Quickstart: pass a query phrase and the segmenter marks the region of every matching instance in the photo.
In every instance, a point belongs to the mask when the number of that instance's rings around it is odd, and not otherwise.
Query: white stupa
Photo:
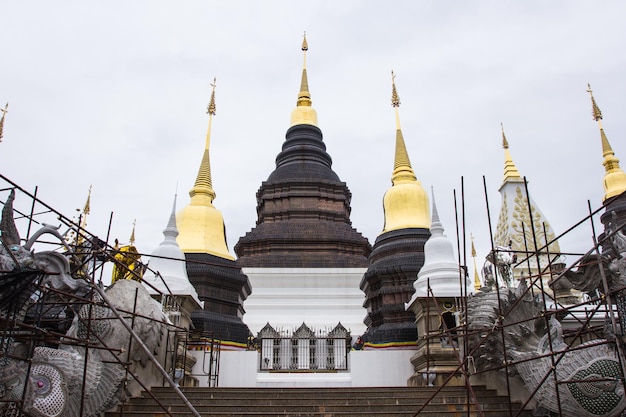
[[[430,297],[459,297],[467,294],[467,290],[461,291],[460,283],[461,269],[455,256],[453,246],[444,234],[444,229],[439,217],[433,193],[432,220],[430,229],[431,235],[424,247],[425,263],[418,273],[418,277],[414,284],[415,292],[407,306],[413,304],[416,298],[424,298],[429,296],[428,289],[429,283],[432,290]],[[465,276],[464,280],[467,289],[469,283]]]
[[[158,294],[157,290],[166,295],[170,294],[174,296],[190,298],[196,305],[192,309],[201,309],[204,303],[199,300],[196,290],[190,282],[187,273],[184,254],[177,242],[178,230],[176,226],[176,199],[175,197],[169,221],[166,227],[163,231],[164,239],[162,242],[152,253],[148,264],[150,269],[143,276],[143,280],[147,287],[149,292],[154,295]]]

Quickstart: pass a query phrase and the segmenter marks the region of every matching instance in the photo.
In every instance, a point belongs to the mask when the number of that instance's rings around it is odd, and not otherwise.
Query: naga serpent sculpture
[[[161,340],[165,318],[159,307],[140,283],[124,279],[106,289],[108,304],[94,288],[94,284],[83,278],[84,274],[70,272],[70,255],[52,251],[36,253],[31,248],[36,239],[45,234],[55,236],[63,246],[64,241],[56,229],[46,225],[22,246],[14,223],[12,206],[14,195],[12,191],[4,207],[0,223],[2,245],[0,249],[0,321],[5,329],[14,325],[16,330],[3,333],[0,345],[0,415],[19,415],[19,411],[26,415],[36,417],[94,417],[118,404],[125,395],[126,363],[131,371],[137,366],[146,366],[148,358],[136,342],[128,352],[129,333],[112,310],[111,306],[120,311],[141,311],[141,315],[132,319],[133,329],[146,345],[155,352]],[[46,334],[46,329],[34,326],[23,326],[28,311],[42,304],[40,299],[48,293],[61,292],[76,297],[71,305],[62,313],[73,317],[72,325],[63,336],[53,341],[19,337],[34,327],[33,335]]]
[[[468,343],[477,371],[500,370],[520,378],[529,392],[534,394],[538,406],[555,413],[568,416],[593,417],[620,417],[626,409],[622,368],[617,343],[622,343],[622,339],[613,334],[611,326],[605,326],[605,337],[570,346],[565,342],[557,311],[546,311],[539,296],[528,291],[525,280],[516,288],[501,288],[497,291],[479,291],[467,300]],[[613,230],[609,227],[607,234],[610,240],[607,245],[612,249],[601,255],[587,255],[575,270],[568,270],[558,279],[566,279],[572,287],[584,292],[611,293],[617,312],[618,331],[624,328],[625,298],[623,293],[626,286],[626,238],[621,230]],[[608,289],[603,286],[601,276],[607,277]]]

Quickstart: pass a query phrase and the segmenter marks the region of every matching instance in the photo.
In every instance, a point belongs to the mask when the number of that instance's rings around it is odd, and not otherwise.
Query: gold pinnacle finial
[[[215,115],[216,114],[215,93],[216,81],[216,77],[214,77],[214,79],[212,83],[210,83],[210,84],[212,88],[212,92],[209,105],[208,104],[207,110],[207,114],[211,115]]]
[[[501,122],[502,136],[502,145],[504,149],[505,156],[504,173],[504,177],[503,184],[511,180],[515,182],[521,181],[521,176],[519,172],[512,159],[509,149],[509,145],[504,132],[503,124]]]
[[[470,234],[471,242],[471,255],[472,257],[476,257],[477,255],[474,243],[474,238],[473,234]]]
[[[130,245],[133,246],[134,246],[135,240],[135,233],[136,219],[134,219],[133,224],[133,226],[129,241]]]
[[[306,33],[305,31],[301,48],[303,52],[303,68],[301,82],[301,86],[297,102],[297,106],[305,106],[310,107],[312,103],[309,90],[307,72],[306,54],[308,50],[308,44],[306,40]]]
[[[603,117],[601,111],[597,105],[597,104],[593,95],[593,92],[591,88],[590,83],[588,83],[588,89],[586,90],[590,95],[592,103],[592,116],[595,121],[600,122],[600,120],[604,118]]]
[[[309,48],[306,38],[306,31],[303,37],[301,48],[303,52],[303,65],[300,90],[298,94],[297,104],[291,115],[291,126],[302,124],[308,124],[317,126],[317,113],[312,107],[311,95],[309,91],[307,71],[306,54]]]
[[[206,136],[205,148],[198,172],[194,186],[189,193],[192,198],[196,195],[200,195],[209,196],[211,203],[215,197],[215,193],[212,187],[212,181],[210,165],[210,158],[209,153],[212,119],[216,109],[215,100],[216,77],[214,77],[213,83],[210,83],[212,90],[210,102],[207,108],[207,113],[209,114],[209,118]]]
[[[8,101],[5,105],[5,107],[1,109],[0,110],[2,112],[2,116],[0,118],[0,142],[2,141],[3,135],[3,131],[5,116],[8,111]]]
[[[600,131],[603,159],[603,164],[605,168],[605,174],[603,183],[605,193],[603,201],[615,196],[622,194],[626,191],[626,173],[620,167],[619,160],[615,155],[602,126],[601,120],[603,119],[602,113],[596,103],[589,82],[587,91],[590,94],[592,102],[592,117],[597,121]]]
[[[308,51],[308,44],[306,38],[306,31],[305,31],[303,36],[303,40],[301,48],[304,52]]]
[[[301,44],[301,49],[303,52],[303,68],[305,72],[306,70],[307,65],[306,58],[306,53],[308,50],[308,44],[306,38],[306,32],[305,30],[303,37],[302,46]],[[308,83],[306,86],[306,91],[308,91]],[[303,82],[305,81],[303,78]]]
[[[212,91],[209,104],[207,107],[207,114],[209,114],[209,118],[207,131],[205,145],[205,149],[208,150],[210,145],[210,138],[211,132],[212,118],[216,113],[215,95],[216,81],[216,77],[214,77],[214,81],[210,84],[212,88]]]
[[[80,218],[80,229],[85,230],[87,225],[87,218],[90,213],[90,201],[92,189],[92,185],[90,185],[87,198],[84,207],[82,211],[82,215]],[[74,242],[77,246],[78,245],[82,244],[84,240],[82,235],[78,234]],[[78,211],[80,209],[75,209]]]
[[[471,238],[471,253],[473,258],[474,264],[474,287],[475,291],[479,291],[482,286],[478,272],[477,266],[476,263],[476,256],[477,256],[475,247],[474,242],[474,238],[473,234],[470,234]]]
[[[395,83],[395,78],[396,76],[393,70],[391,71],[392,85],[392,94],[391,103],[393,108],[395,108],[396,128],[397,131],[400,131],[401,129],[399,113],[400,100],[397,91]]]
[[[395,78],[396,76],[393,70],[391,71],[392,83],[392,97],[391,99],[392,107],[396,108],[400,106],[401,103],[398,95],[395,83]]]
[[[92,189],[92,185],[90,185],[88,193],[88,196],[85,205],[83,209],[83,213],[85,216],[89,214],[90,214],[90,200]]]
[[[504,149],[508,149],[509,147],[508,141],[507,141],[504,130],[502,121],[501,123],[502,141],[503,139],[502,145]]]

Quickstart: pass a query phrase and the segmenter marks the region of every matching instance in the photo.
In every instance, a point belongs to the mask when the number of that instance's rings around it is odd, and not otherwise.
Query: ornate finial
[[[8,111],[8,101],[5,105],[5,107],[1,109],[0,110],[2,113],[2,115],[0,119],[0,142],[2,141],[3,135],[3,128],[4,124],[5,116]]]
[[[296,104],[296,109],[293,110],[291,116],[291,126],[303,124],[317,125],[317,113],[312,107],[311,95],[309,91],[307,69],[306,54],[308,50],[308,44],[306,38],[306,33],[304,33],[301,49],[303,52],[303,65],[300,89]]]
[[[501,122],[502,140],[503,140],[502,145],[504,149],[508,149],[509,147],[509,145],[505,135],[504,129],[503,127],[503,123]]]
[[[590,86],[590,83],[588,83],[588,89],[586,90],[590,95],[592,103],[592,116],[595,121],[599,122],[603,117],[601,112],[595,101],[593,94],[593,92]]]
[[[476,263],[476,256],[477,256],[475,247],[474,242],[474,238],[473,234],[470,234],[471,240],[471,253],[473,258],[474,264],[474,287],[475,291],[479,291],[482,286],[478,272],[477,266]]]
[[[209,84],[212,86],[212,92],[209,105],[208,104],[207,110],[207,114],[211,115],[215,115],[216,114],[215,93],[216,81],[216,77],[214,77],[214,79],[212,83]]]
[[[90,185],[88,193],[88,196],[85,205],[83,209],[83,213],[85,216],[89,214],[90,214],[90,200],[92,189],[92,185]]]
[[[392,97],[391,99],[392,107],[396,108],[400,106],[401,103],[399,97],[397,93],[395,82],[395,78],[396,76],[393,70],[391,71],[392,81]]]
[[[302,51],[308,51],[308,44],[306,38],[306,31],[305,31],[303,36],[303,40],[302,45],[301,47]]]
[[[589,82],[587,90],[590,94],[592,102],[592,116],[597,123],[600,130],[600,135],[602,148],[603,162],[605,169],[605,174],[603,184],[605,193],[603,201],[605,201],[612,197],[622,194],[626,191],[626,173],[620,168],[619,161],[614,152],[603,129],[601,120],[603,119],[602,113],[596,103]]]
[[[129,244],[132,246],[134,246],[135,240],[135,233],[136,219],[134,219],[133,224],[133,226],[129,241]]]
[[[501,122],[502,138],[502,145],[504,149],[505,158],[504,171],[504,178],[503,183],[504,183],[510,180],[517,182],[521,181],[521,176],[518,170],[513,161],[509,151],[509,145],[504,132],[503,124]]]
[[[209,116],[205,142],[205,148],[200,165],[194,186],[189,193],[192,198],[196,195],[205,195],[209,197],[211,202],[212,202],[216,195],[212,187],[212,179],[211,175],[209,151],[210,145],[212,122],[212,120],[216,110],[215,99],[216,78],[215,76],[213,82],[209,84],[212,86],[212,90],[210,102],[207,108],[207,112]]]
[[[477,255],[474,243],[474,237],[472,233],[470,233],[471,245],[471,255],[472,257],[476,257]]]

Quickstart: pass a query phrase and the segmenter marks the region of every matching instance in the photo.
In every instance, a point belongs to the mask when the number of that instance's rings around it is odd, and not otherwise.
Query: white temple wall
[[[366,268],[243,268],[243,273],[247,275],[254,290],[244,303],[245,314],[243,320],[255,336],[268,322],[276,329],[295,329],[303,323],[316,330],[333,329],[339,321],[355,337],[364,333],[366,328],[363,322],[367,312],[363,306],[365,294],[360,290],[359,285]]]
[[[381,349],[379,350],[371,350],[351,351],[349,357],[352,380],[352,387],[391,386],[407,386],[407,382],[413,373],[413,367],[410,360],[415,351],[414,349],[398,350]]]
[[[256,387],[256,382],[257,372],[259,365],[259,354],[255,351],[222,351],[220,355],[218,387]]]
[[[219,373],[219,387],[334,387],[351,386],[355,387],[374,386],[407,386],[407,382],[413,373],[413,369],[410,359],[415,350],[370,350],[356,351],[352,350],[348,356],[350,371],[343,372],[259,372],[259,353],[255,351],[222,351],[220,356]],[[198,361],[194,369],[194,375],[201,372],[199,367],[202,361],[199,355],[203,353],[199,351],[189,352],[197,357]],[[208,377],[197,376],[201,386],[208,386]]]

